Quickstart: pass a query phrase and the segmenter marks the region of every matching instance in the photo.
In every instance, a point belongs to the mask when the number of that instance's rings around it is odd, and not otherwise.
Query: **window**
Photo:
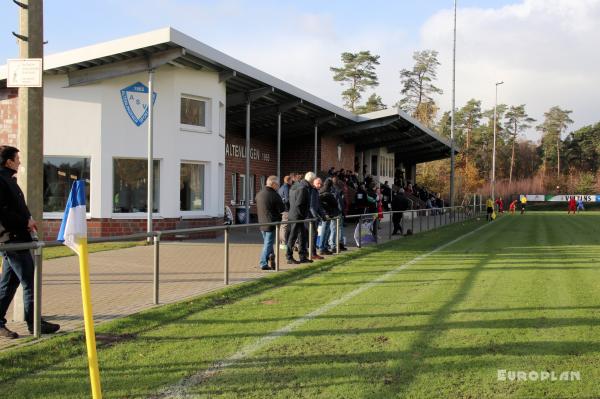
[[[240,204],[245,204],[246,200],[246,176],[242,174],[240,174],[239,186],[239,190],[241,193],[241,197],[240,195],[241,201],[240,199]]]
[[[204,178],[205,165],[193,163],[181,163],[180,170],[180,211],[197,211],[204,210],[204,186],[205,176]]]
[[[219,101],[219,135],[224,138],[225,138],[226,132],[226,110],[225,105],[223,102]]]
[[[250,187],[250,203],[254,203],[255,195],[255,175],[250,175],[250,183],[249,181]]]
[[[266,176],[260,176],[260,187],[261,191],[265,186],[266,182]]]
[[[231,204],[233,205],[237,203],[237,175],[236,173],[232,173],[231,176],[232,191],[231,198]]]
[[[43,212],[64,212],[73,181],[83,179],[86,181],[86,209],[89,213],[90,191],[90,158],[71,157],[45,156],[43,170]]]
[[[143,159],[113,159],[113,212],[120,213],[147,212],[147,165],[148,161]],[[153,194],[153,212],[158,212],[159,208],[160,169],[158,160],[154,160],[153,165],[154,169],[153,174],[154,185]]]
[[[181,96],[181,100],[180,123],[183,125],[187,125],[197,127],[206,127],[206,106],[207,102],[203,100],[185,96]]]

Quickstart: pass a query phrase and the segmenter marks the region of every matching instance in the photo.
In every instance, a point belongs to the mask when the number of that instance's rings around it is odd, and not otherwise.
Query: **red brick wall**
[[[146,219],[121,219],[99,218],[93,218],[87,221],[88,237],[106,237],[127,235],[146,231]],[[158,219],[153,221],[154,230],[159,231],[189,228],[216,226],[222,225],[223,219],[219,218],[187,219],[182,220],[178,218],[169,218],[167,219]],[[41,225],[45,240],[55,240],[61,225],[61,220],[57,219],[45,219]],[[208,233],[197,234],[192,238],[207,238],[214,237],[215,233],[208,232]],[[171,236],[165,238],[175,238]]]
[[[344,143],[343,139],[331,136],[329,137],[326,136],[321,138],[321,170],[326,171],[330,169],[328,168],[334,167],[339,170],[340,169],[354,170],[355,148],[355,144]],[[342,143],[341,158],[342,159],[338,160],[337,145]]]
[[[0,144],[15,146],[18,146],[17,140],[18,122],[18,89],[14,88],[5,88],[0,90]]]
[[[251,138],[251,148],[258,150],[259,159],[250,159],[250,166],[251,174],[255,174],[255,185],[254,190],[255,196],[260,190],[260,176],[265,176],[276,175],[277,171],[277,151],[275,139],[261,137]],[[242,196],[239,175],[245,173],[246,158],[236,157],[230,150],[230,155],[225,154],[225,205],[231,207],[232,191],[232,173],[237,173],[238,175],[236,183],[238,188],[237,198],[238,202]],[[226,145],[237,145],[245,148],[245,136],[228,132],[226,139]],[[256,213],[256,207],[252,205],[251,210],[252,215]],[[268,161],[264,158],[267,153],[269,157]]]
[[[282,139],[282,175],[284,176],[292,172],[298,172],[303,174],[314,169],[314,137],[311,135],[293,139]],[[320,140],[318,143],[318,154],[320,150]],[[317,163],[319,166],[319,157]]]

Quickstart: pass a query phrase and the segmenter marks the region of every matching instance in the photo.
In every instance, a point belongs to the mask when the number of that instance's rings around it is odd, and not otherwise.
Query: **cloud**
[[[554,105],[573,110],[574,129],[599,121],[597,109],[600,78],[597,67],[600,63],[600,54],[597,50],[600,34],[597,23],[600,18],[600,0],[525,0],[521,3],[497,8],[463,8],[458,10],[457,35],[457,107],[461,106],[470,98],[482,99],[485,107],[492,108],[494,103],[494,82],[501,80],[506,81],[499,91],[499,102],[510,104],[526,104],[530,115],[541,121],[544,112]],[[443,109],[451,109],[452,10],[443,10],[430,17],[421,28],[421,45],[425,48],[432,48],[440,51],[441,66],[439,75],[440,83],[446,91],[440,102]],[[528,138],[538,138],[534,131],[528,133]]]

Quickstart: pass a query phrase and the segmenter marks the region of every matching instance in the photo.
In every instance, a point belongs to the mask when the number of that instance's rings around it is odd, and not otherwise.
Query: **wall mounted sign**
[[[148,87],[140,82],[138,82],[120,90],[122,102],[127,113],[136,126],[142,125],[148,116]],[[158,93],[153,92],[152,99],[152,103],[154,104]]]
[[[233,157],[245,159],[246,157],[246,148],[244,145],[230,144],[226,144],[225,148],[225,152],[227,157]],[[250,147],[250,160],[260,160],[270,162],[270,153],[262,152],[261,153],[259,149]]]
[[[41,58],[24,58],[20,59],[7,59],[7,87],[42,87],[43,62]]]

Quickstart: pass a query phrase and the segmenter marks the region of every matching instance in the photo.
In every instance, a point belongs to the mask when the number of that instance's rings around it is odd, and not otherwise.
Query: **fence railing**
[[[222,232],[224,236],[224,250],[223,281],[225,285],[229,285],[230,239],[231,232],[238,229],[245,229],[269,226],[275,226],[275,270],[280,271],[280,256],[279,239],[281,226],[299,223],[307,223],[309,236],[308,249],[309,257],[313,254],[315,242],[314,235],[314,226],[319,220],[315,218],[310,219],[285,221],[279,222],[216,226],[156,231],[109,237],[88,238],[88,243],[122,242],[148,239],[153,246],[153,304],[159,304],[160,281],[160,242],[165,237],[179,235],[187,235],[214,232]],[[410,219],[412,234],[416,232],[415,219],[419,224],[419,233],[450,224],[466,220],[475,217],[482,212],[482,207],[475,204],[467,207],[462,206],[400,211],[390,211],[356,215],[339,216],[328,220],[335,220],[336,226],[336,244],[335,253],[340,254],[341,225],[347,221],[358,220],[358,237],[357,248],[363,248],[362,235],[363,221],[368,220],[374,222],[374,238],[377,243],[379,217],[388,217],[390,222],[388,238],[392,239],[393,214],[403,214],[402,223]],[[34,268],[34,304],[33,335],[38,339],[41,335],[42,272],[42,257],[44,248],[63,246],[60,241],[35,241],[27,243],[20,243],[0,244],[0,252],[8,251],[33,250]]]

